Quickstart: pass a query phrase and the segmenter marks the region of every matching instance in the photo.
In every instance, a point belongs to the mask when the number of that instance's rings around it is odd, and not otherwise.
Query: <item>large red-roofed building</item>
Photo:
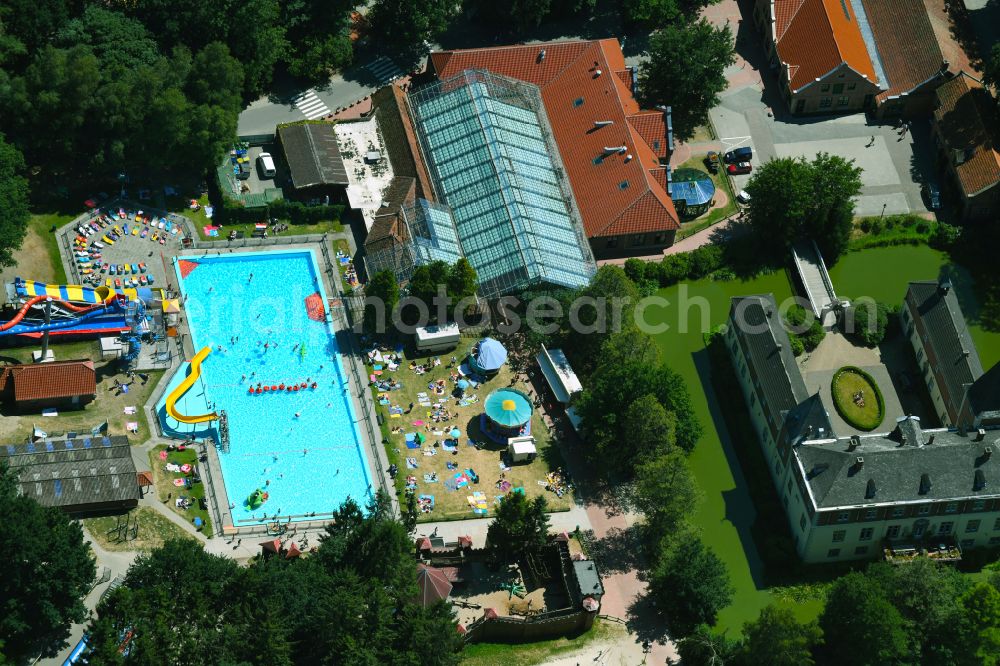
[[[668,192],[670,178],[668,163],[673,144],[669,109],[641,110],[634,97],[636,71],[626,65],[619,43],[614,39],[571,41],[435,52],[430,55],[429,70],[443,82],[470,70],[486,71],[537,86],[593,255],[599,257],[649,254],[671,245],[680,222]]]

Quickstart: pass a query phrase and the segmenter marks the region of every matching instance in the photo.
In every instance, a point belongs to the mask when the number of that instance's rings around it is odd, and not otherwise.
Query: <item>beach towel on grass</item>
[[[420,443],[414,440],[407,440],[406,443],[406,448],[409,449],[418,449],[421,447]]]
[[[411,469],[415,469],[419,467],[417,463],[416,458],[409,457],[407,459],[406,458],[407,468]]]

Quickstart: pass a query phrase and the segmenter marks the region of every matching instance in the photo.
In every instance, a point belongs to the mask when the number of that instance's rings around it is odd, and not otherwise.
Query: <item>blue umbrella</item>
[[[469,387],[469,383],[466,379],[462,379],[457,382],[458,389],[464,390],[468,388]]]
[[[450,435],[452,438],[457,438],[461,436],[461,431],[457,428],[455,428],[451,430]]]
[[[507,350],[496,340],[492,338],[485,338],[479,344],[478,352],[474,362],[483,370],[489,372],[495,371],[503,365],[507,358]]]
[[[203,524],[203,520],[199,517],[195,517],[193,522],[194,522],[195,527],[196,527],[200,528]]]

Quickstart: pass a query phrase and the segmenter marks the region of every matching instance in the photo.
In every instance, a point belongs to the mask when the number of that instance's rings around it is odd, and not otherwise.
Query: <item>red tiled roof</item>
[[[998,125],[996,102],[979,81],[963,72],[937,89],[937,105],[934,111],[935,122],[947,148],[952,153],[947,156],[952,160],[960,182],[966,196],[971,196],[1000,183],[1000,132],[996,129]]]
[[[635,130],[658,158],[664,160],[668,159],[667,130],[664,114],[658,111],[643,111],[628,117],[628,121]]]
[[[862,0],[874,36],[889,88],[877,96],[878,101],[909,92],[932,77],[941,70],[943,57],[925,6],[908,0]]]
[[[537,85],[588,237],[667,231],[679,229],[679,222],[674,205],[661,185],[649,171],[659,167],[659,157],[666,157],[667,139],[662,114],[658,112],[642,112],[622,77],[615,74],[627,69],[617,40],[571,41],[431,53],[430,62],[439,78],[447,79],[468,69],[482,69]],[[625,152],[605,154],[604,147],[625,146]],[[660,149],[656,152],[649,145],[659,137]],[[597,121],[612,121],[611,125],[595,127]],[[650,118],[659,115],[659,125]]]
[[[7,369],[13,382],[15,402],[57,398],[67,398],[77,396],[96,395],[96,377],[93,361],[64,361],[38,364],[12,366]]]
[[[872,62],[862,37],[854,11],[845,0],[774,0],[776,50],[781,61],[789,66],[790,88],[795,91],[825,75],[840,65],[845,63],[860,74],[866,75],[871,82],[878,83]]]

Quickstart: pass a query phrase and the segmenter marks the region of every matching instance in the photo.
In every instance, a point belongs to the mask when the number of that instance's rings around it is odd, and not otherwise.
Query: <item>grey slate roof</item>
[[[984,417],[995,418],[1000,417],[1000,363],[998,363],[976,380],[969,392],[969,399],[973,413]]]
[[[810,441],[794,448],[794,452],[818,508],[869,506],[886,503],[905,502],[944,501],[962,498],[999,497],[1000,490],[1000,431],[988,431],[985,441],[975,442],[973,436],[963,435],[953,430],[938,429],[923,431],[915,417],[904,417],[892,432],[858,437],[858,446],[851,450],[851,438]],[[926,473],[930,488],[922,488],[922,477]],[[983,451],[989,445],[996,452],[987,457]],[[858,456],[864,459],[862,465],[857,463]],[[977,482],[977,471],[982,473]]]
[[[0,446],[0,462],[5,462],[19,475],[21,492],[46,506],[72,506],[140,499],[140,494],[128,439],[124,436],[82,437],[72,440],[51,440]]]
[[[792,409],[806,399],[809,395],[793,355],[788,335],[783,326],[773,294],[738,297],[732,299],[730,322],[735,322],[737,336],[744,341],[745,351],[749,357],[748,361],[757,373],[763,393],[763,398],[770,408],[778,413]]]
[[[786,415],[785,420],[786,434],[790,443],[796,445],[806,440],[836,438],[827,410],[819,393],[817,392],[790,410]]]
[[[959,403],[967,385],[971,384],[983,375],[983,368],[953,288],[942,289],[937,281],[918,281],[909,283],[906,299],[923,322],[929,338],[928,342],[938,360],[938,369],[947,384],[949,393]]]
[[[293,186],[297,189],[320,185],[348,185],[349,182],[332,124],[326,123],[308,123],[282,127],[277,130],[289,169]]]

